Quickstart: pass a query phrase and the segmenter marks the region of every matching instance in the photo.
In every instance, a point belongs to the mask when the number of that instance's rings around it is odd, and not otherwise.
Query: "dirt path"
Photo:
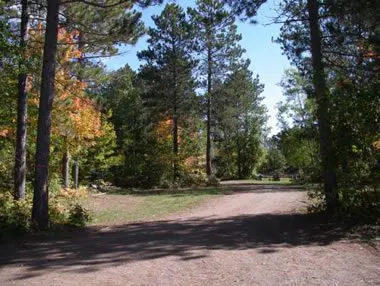
[[[29,242],[20,246],[0,245],[0,285],[372,285],[380,285],[380,255],[374,248],[345,239],[345,231],[327,224],[321,224],[319,219],[305,214],[301,211],[305,206],[307,198],[305,192],[293,191],[292,187],[276,186],[253,186],[240,184],[230,186],[235,192],[213,200],[186,213],[169,217],[163,220],[69,233],[64,237],[48,239],[44,242]]]

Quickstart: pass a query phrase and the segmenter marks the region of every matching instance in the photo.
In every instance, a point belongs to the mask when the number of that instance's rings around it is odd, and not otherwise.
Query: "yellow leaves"
[[[65,137],[66,148],[70,148],[73,153],[84,147],[94,145],[96,138],[102,135],[101,126],[101,114],[95,103],[85,95],[86,83],[79,80],[70,73],[69,64],[73,59],[77,59],[82,57],[82,53],[78,47],[79,30],[68,31],[62,26],[58,31],[58,42],[57,61],[55,83],[55,88],[56,94],[53,106],[52,123],[52,136],[59,138]],[[43,24],[39,24],[36,29],[30,29],[29,33],[32,40],[29,49],[30,56],[41,57],[43,50],[43,45],[45,28]],[[38,106],[39,102],[39,81],[33,81],[33,78],[39,79],[40,74],[36,72],[28,78],[29,104],[33,106]],[[36,117],[30,119],[32,124],[36,126],[37,122]]]
[[[27,77],[26,84],[26,90],[27,92],[31,92],[32,88],[33,88],[33,84],[32,82],[33,78],[32,75],[28,75]]]
[[[171,119],[167,119],[159,122],[157,125],[155,132],[159,142],[162,143],[169,141],[171,141],[173,137],[173,120]],[[182,139],[180,135],[184,132],[181,126],[178,126],[178,143],[180,144]]]
[[[74,29],[70,34],[72,38],[75,38],[79,36],[80,35],[80,31],[76,29]]]
[[[172,139],[172,130],[173,122],[171,119],[167,119],[167,120],[160,121],[157,125],[155,132],[159,142],[162,143],[166,142],[167,141],[171,141]]]
[[[73,129],[77,139],[85,139],[84,144],[89,144],[94,143],[90,141],[102,135],[101,126],[101,113],[97,109],[94,103],[90,100],[86,98],[75,98],[74,101],[75,108],[75,112],[72,112],[69,116],[73,124]]]
[[[72,82],[71,78],[67,84],[63,83],[61,84],[67,88],[60,88],[57,92],[57,98],[54,106],[53,115],[53,133],[59,136],[65,136],[68,146],[73,146],[77,149],[95,144],[95,139],[102,135],[101,126],[101,113],[94,102],[85,96],[84,91],[84,87],[85,85],[77,81]]]
[[[84,187],[80,187],[77,191],[77,189],[61,189],[58,194],[58,197],[69,198],[67,199],[80,198],[86,198],[88,195],[88,189]],[[57,207],[62,207],[64,208],[66,206],[60,205],[62,204],[57,204]]]
[[[380,151],[380,139],[378,140],[373,143],[374,148],[379,151]]]
[[[77,50],[72,50],[70,56],[72,58],[81,58],[82,56],[82,52],[80,50],[76,49]]]
[[[58,62],[62,65],[74,59],[81,58],[83,54],[78,47],[79,46],[78,39],[79,31],[75,30],[70,32],[63,27],[58,29],[58,43],[59,47],[58,54]],[[32,45],[29,49],[28,53],[28,57],[35,55],[39,56],[42,54],[44,38],[45,29],[43,24],[38,24],[37,28],[32,28],[28,31],[31,41]]]

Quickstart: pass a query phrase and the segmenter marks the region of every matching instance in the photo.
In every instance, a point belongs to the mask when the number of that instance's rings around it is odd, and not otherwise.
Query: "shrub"
[[[201,172],[197,172],[196,171],[192,172],[182,172],[182,173],[179,179],[179,185],[182,187],[196,187],[206,183],[207,180],[205,179],[207,178],[205,174]]]
[[[32,230],[32,222],[31,218],[32,208],[32,196],[27,192],[25,200],[15,201],[11,192],[5,192],[0,194],[0,236],[8,234],[12,235],[17,234],[21,234],[29,232]],[[79,227],[85,226],[90,220],[90,216],[87,210],[77,203],[73,204],[73,202],[78,196],[83,195],[84,191],[74,195],[70,194],[65,196],[60,193],[52,194],[49,200],[49,214],[50,226],[61,225],[66,225],[66,224]]]
[[[0,194],[0,233],[4,234],[7,233],[17,233],[29,232],[31,225],[31,215],[32,201],[28,198],[24,200],[20,201],[14,200],[11,193],[7,192],[8,193]]]
[[[365,186],[359,189],[348,188],[342,188],[338,189],[339,199],[339,211],[336,215],[355,221],[363,221],[379,223],[380,211],[380,191],[375,187]],[[311,201],[311,205],[309,207],[309,211],[316,212],[320,212],[326,209],[325,195],[324,195],[322,186],[312,189],[307,193]]]
[[[87,223],[91,221],[91,217],[89,211],[81,206],[81,205],[77,203],[72,206],[71,207],[69,211],[68,222],[69,225],[77,227],[84,227]]]
[[[280,181],[281,179],[280,178],[280,174],[277,172],[275,172],[272,177],[273,181]]]
[[[62,186],[62,182],[60,177],[59,174],[55,173],[52,173],[49,178],[49,194],[53,195],[57,193],[61,190]]]

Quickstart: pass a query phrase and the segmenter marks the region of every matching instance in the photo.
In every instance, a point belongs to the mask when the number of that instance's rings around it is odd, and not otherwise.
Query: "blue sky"
[[[268,107],[269,119],[268,126],[272,128],[271,134],[275,134],[278,130],[276,118],[276,103],[283,100],[281,87],[278,86],[285,69],[290,67],[290,63],[282,53],[279,45],[271,41],[279,35],[280,25],[273,24],[267,25],[276,14],[275,10],[275,0],[269,0],[259,9],[257,18],[258,24],[254,25],[248,23],[237,22],[238,30],[242,35],[241,45],[246,51],[245,57],[251,60],[251,69],[255,74],[259,74],[260,80],[265,86],[263,94],[264,100],[264,104]],[[144,49],[148,46],[146,42],[147,36],[141,38],[135,46],[122,47],[119,51],[124,52],[123,55],[113,57],[105,60],[104,62],[109,70],[114,70],[129,64],[133,69],[137,70],[140,65],[140,63],[135,53]],[[152,15],[160,14],[164,6],[157,6],[143,10],[143,20],[147,26],[153,25],[151,18]],[[177,3],[184,7],[193,6],[195,1],[191,0],[178,0]]]

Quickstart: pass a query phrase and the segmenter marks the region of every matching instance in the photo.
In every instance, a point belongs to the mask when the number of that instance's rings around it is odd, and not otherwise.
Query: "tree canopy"
[[[38,227],[46,229],[57,208],[49,207],[49,201],[54,203],[54,191],[68,192],[72,188],[102,183],[121,187],[158,188],[177,188],[218,184],[219,179],[253,179],[259,176],[289,176],[298,182],[324,186],[316,191],[322,207],[331,212],[374,212],[378,206],[380,148],[379,43],[378,18],[375,1],[307,0],[283,0],[278,3],[278,14],[274,21],[281,25],[280,33],[274,44],[279,44],[292,65],[279,83],[285,99],[277,104],[280,131],[269,138],[268,117],[262,94],[264,87],[240,44],[242,37],[238,32],[237,19],[255,23],[257,12],[266,0],[197,0],[194,7],[186,9],[176,3],[165,3],[159,14],[152,17],[152,26],[146,27],[141,17],[150,6],[164,3],[160,0],[52,1],[13,0],[0,2],[0,193],[11,192],[17,205],[27,202],[29,215]],[[110,70],[101,60],[120,54],[121,47],[135,44],[145,34],[147,46],[137,53],[141,66],[136,71],[127,65],[117,70]]]

